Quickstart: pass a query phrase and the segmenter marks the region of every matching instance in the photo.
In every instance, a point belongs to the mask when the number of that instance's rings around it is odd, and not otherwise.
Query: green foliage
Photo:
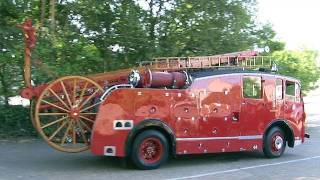
[[[23,74],[24,52],[22,32],[15,26],[21,23],[27,18],[31,18],[37,30],[37,46],[32,52],[32,79],[36,85],[42,84],[66,75],[86,75],[135,66],[137,62],[150,59],[157,56],[176,56],[207,55],[252,49],[257,46],[262,47],[267,45],[273,50],[283,50],[284,44],[274,40],[275,33],[269,24],[261,24],[255,19],[256,5],[255,0],[173,0],[72,0],[68,1],[46,0],[0,0],[0,105],[4,104],[8,105],[9,97],[17,95],[23,86]],[[1,127],[23,128],[22,121],[29,122],[28,115],[21,113],[13,113],[7,109],[2,110],[15,117],[8,117],[0,118]],[[309,84],[313,80],[303,75],[303,79]],[[54,22],[51,17],[53,8],[55,11]],[[13,122],[18,122],[22,125],[14,126]],[[9,122],[10,118],[15,120]],[[44,2],[46,6],[41,6]],[[54,8],[51,4],[55,4]]]
[[[156,56],[173,56],[206,55],[251,49],[256,46],[263,46],[267,45],[278,50],[283,49],[283,44],[273,41],[275,34],[270,25],[262,25],[255,21],[255,0],[240,1],[236,0],[224,0],[220,1],[204,0],[195,1],[187,0],[144,0],[146,7],[140,6],[141,0],[99,0],[89,1],[85,0],[67,1],[56,1],[55,27],[53,32],[49,15],[50,6],[48,0],[45,8],[43,25],[40,17],[42,0],[5,0],[0,2],[1,14],[0,49],[7,49],[9,53],[2,53],[0,57],[0,68],[5,75],[15,78],[16,83],[12,84],[11,79],[2,86],[1,94],[8,96],[15,95],[18,91],[10,91],[14,88],[21,89],[22,83],[23,45],[21,31],[14,26],[27,18],[32,18],[37,30],[37,46],[32,53],[33,66],[32,73],[32,78],[36,84],[45,83],[60,76],[71,75],[83,75],[96,73],[135,66],[138,61],[151,59]]]
[[[298,78],[301,82],[302,86],[302,89],[306,92],[310,90],[315,87],[315,83],[320,77],[320,70],[317,64],[316,60],[317,56],[317,52],[316,51],[306,50],[301,50],[299,51],[281,51],[275,52],[274,51],[273,56],[279,68],[279,73],[282,74]]]
[[[25,108],[21,106],[0,106],[0,118],[1,122],[0,129],[0,138],[4,138],[9,136],[12,137],[27,137],[36,136],[36,134],[35,130],[32,125],[29,114],[29,109]]]

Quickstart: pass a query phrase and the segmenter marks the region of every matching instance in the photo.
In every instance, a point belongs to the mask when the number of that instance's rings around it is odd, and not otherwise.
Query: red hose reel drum
[[[152,88],[171,87],[172,88],[181,88],[185,86],[188,78],[186,73],[184,72],[157,72],[155,71],[153,72],[149,70],[144,74],[143,79],[142,85],[143,87]]]

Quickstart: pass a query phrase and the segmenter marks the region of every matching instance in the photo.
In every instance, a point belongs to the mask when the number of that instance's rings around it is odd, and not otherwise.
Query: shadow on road
[[[87,153],[73,154],[67,154],[57,153],[51,154],[48,158],[40,157],[32,160],[34,161],[29,162],[30,166],[39,167],[40,164],[42,169],[53,168],[59,171],[63,171],[64,169],[68,169],[68,171],[77,171],[81,170],[90,169],[96,171],[100,171],[108,169],[108,171],[112,171],[135,170],[134,167],[123,158],[111,157],[100,157],[94,156],[86,152]],[[234,153],[221,153],[202,155],[180,155],[176,157],[171,157],[169,161],[163,168],[180,167],[188,167],[200,165],[210,165],[214,166],[215,164],[241,161],[246,162],[250,161],[254,161],[258,159],[265,159],[262,153],[258,152],[238,152]],[[284,156],[291,156],[287,152]]]

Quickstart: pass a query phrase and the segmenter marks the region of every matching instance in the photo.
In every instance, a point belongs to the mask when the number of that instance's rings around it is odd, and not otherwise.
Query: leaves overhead
[[[16,24],[22,23],[27,17],[33,19],[34,25],[37,29],[37,47],[32,53],[33,66],[32,71],[32,78],[37,85],[54,79],[59,76],[70,75],[83,75],[96,73],[135,66],[137,61],[148,60],[157,56],[174,56],[207,55],[252,49],[254,47],[268,45],[276,50],[280,50],[284,47],[283,43],[274,40],[275,34],[270,25],[262,24],[255,19],[256,4],[255,0],[194,0],[86,0],[1,0],[0,6],[0,93],[6,97],[15,95],[22,86],[23,44],[23,37],[21,31],[16,28]]]

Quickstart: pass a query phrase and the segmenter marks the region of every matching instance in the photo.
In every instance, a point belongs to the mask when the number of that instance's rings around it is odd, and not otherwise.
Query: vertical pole
[[[24,80],[26,87],[30,87],[31,85],[31,71],[30,73],[31,69],[31,52],[30,50],[26,45],[25,50],[25,56],[24,71]]]
[[[36,32],[35,28],[32,27],[32,21],[31,19],[27,19],[23,24],[18,24],[17,27],[22,29],[23,30],[25,45],[25,54],[24,61],[25,59],[24,66],[24,82],[26,87],[30,87],[31,85],[31,49],[35,48],[36,44],[36,39],[35,32]]]

